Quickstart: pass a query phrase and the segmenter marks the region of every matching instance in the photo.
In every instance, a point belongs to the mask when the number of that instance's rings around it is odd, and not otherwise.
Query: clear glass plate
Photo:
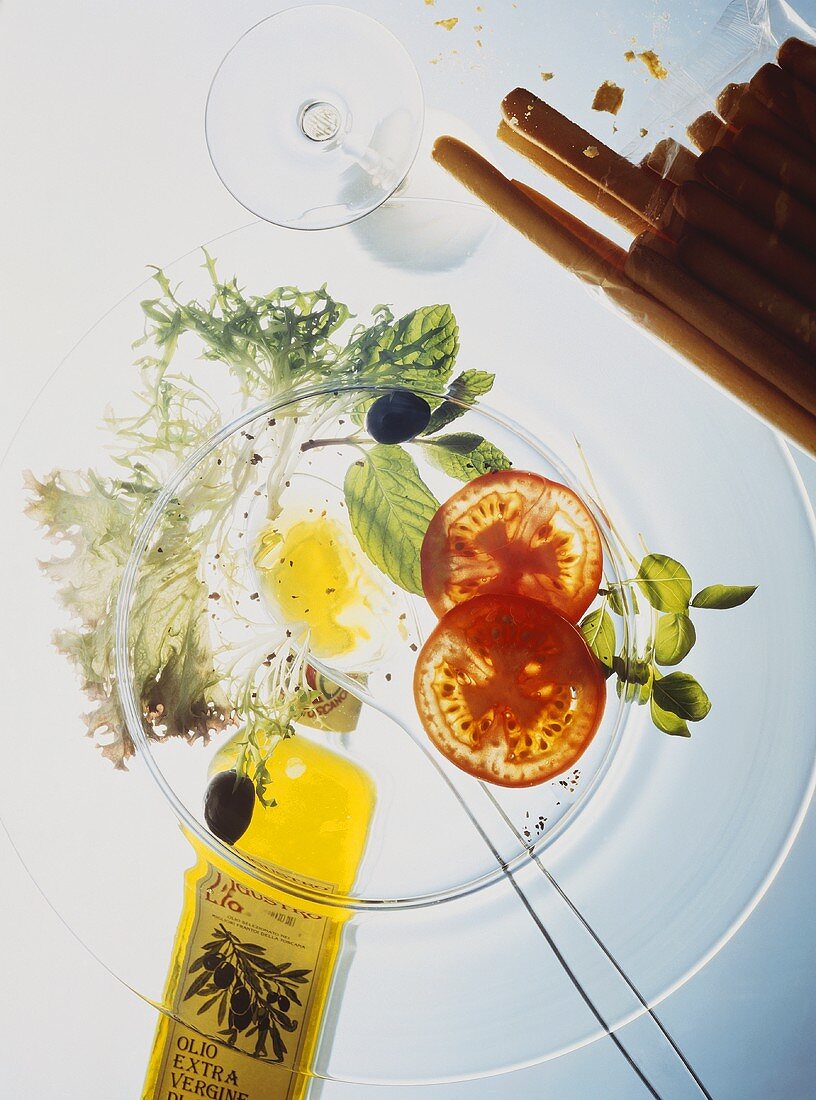
[[[521,240],[467,204],[393,201],[358,226],[301,236],[256,222],[209,245],[221,273],[252,293],[283,285],[328,289],[363,317],[385,300],[398,316],[427,303],[450,303],[461,331],[457,369],[496,370],[498,383],[485,406],[467,413],[474,430],[495,433],[517,462],[570,480],[579,466],[574,437],[580,439],[614,525],[634,547],[641,530],[650,549],[676,556],[689,567],[697,588],[716,582],[760,585],[750,604],[729,613],[699,612],[699,643],[688,663],[715,703],[711,714],[689,739],[660,735],[637,706],[620,709],[612,689],[596,782],[560,793],[547,784],[510,799],[517,822],[549,818],[538,844],[544,861],[652,1005],[686,979],[722,945],[761,897],[792,841],[813,788],[815,692],[808,639],[816,604],[813,520],[787,452],[773,435],[656,348],[644,356],[642,337],[619,322],[612,354],[606,324],[595,330],[573,324],[586,299]],[[144,285],[103,319],[63,364],[22,426],[6,459],[0,484],[9,525],[3,671],[14,718],[7,723],[0,800],[4,822],[34,879],[74,933],[121,980],[160,1008],[180,908],[183,875],[194,857],[178,821],[195,828],[207,769],[217,745],[155,744],[117,773],[83,734],[87,704],[72,670],[50,640],[65,618],[36,562],[51,553],[25,509],[24,471],[110,467],[107,439],[99,430],[105,410],[134,411],[134,342],[144,325],[140,302],[155,293]],[[362,870],[344,938],[344,987],[335,1007],[332,1043],[321,1050],[317,1073],[346,1081],[438,1081],[480,1076],[543,1060],[596,1039],[601,1032],[513,891],[435,787],[433,817],[424,804],[432,784],[412,736],[368,710],[359,727],[369,767],[389,737],[401,758],[378,760],[384,793],[379,846]],[[182,298],[206,295],[209,277],[196,250],[167,273]],[[178,354],[184,370],[203,371],[199,345],[185,337]],[[231,425],[242,411],[226,391],[217,398],[219,422]],[[540,874],[517,845],[520,882]],[[373,218],[385,218],[380,248],[371,248]],[[336,499],[337,474],[322,470],[328,500]],[[411,627],[420,639],[429,624],[420,611]],[[261,402],[239,429],[271,410]],[[617,552],[609,541],[607,566],[614,573]],[[412,250],[424,260],[411,268]]]

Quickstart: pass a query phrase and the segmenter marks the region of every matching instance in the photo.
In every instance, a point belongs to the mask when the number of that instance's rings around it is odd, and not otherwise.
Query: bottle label
[[[341,923],[337,918],[291,905],[273,894],[262,893],[232,878],[226,871],[211,866],[198,883],[193,918],[182,957],[173,1012],[176,1020],[166,1019],[155,1088],[144,1100],[300,1100],[306,1089],[309,1079],[289,1071],[306,1067],[316,1038]]]
[[[306,683],[315,692],[317,699],[312,709],[306,712],[298,721],[303,725],[339,733],[349,733],[356,729],[361,711],[362,703],[346,689],[335,683],[322,673],[308,665],[306,669]],[[358,681],[364,686],[367,682],[367,676],[363,674],[352,674],[349,678]]]

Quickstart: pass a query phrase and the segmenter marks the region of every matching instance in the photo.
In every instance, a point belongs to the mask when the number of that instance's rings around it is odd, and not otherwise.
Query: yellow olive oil
[[[142,1100],[303,1100],[308,1096],[310,1077],[348,912],[317,900],[304,901],[237,872],[195,841],[197,861],[185,877],[183,906],[164,998],[175,1018],[160,1017]],[[234,846],[253,861],[278,868],[281,875],[323,894],[350,892],[363,856],[375,799],[371,779],[355,762],[302,733],[278,743],[268,762],[274,806],[266,807],[256,800],[250,825]],[[232,768],[237,757],[239,735],[221,749],[213,761],[212,773]],[[330,741],[333,734],[314,735]]]

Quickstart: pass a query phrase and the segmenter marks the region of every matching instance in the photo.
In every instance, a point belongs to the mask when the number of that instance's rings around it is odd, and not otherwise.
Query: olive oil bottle
[[[316,901],[303,901],[238,873],[196,841],[197,863],[185,875],[183,907],[165,992],[165,1004],[174,1015],[160,1017],[142,1096],[143,1100],[301,1100],[308,1097],[311,1069],[322,1029],[348,911]],[[349,893],[363,856],[374,805],[374,784],[359,765],[328,746],[340,734],[325,731],[327,721],[335,731],[355,725],[360,706],[333,685],[322,681],[317,686],[323,699],[320,734],[301,733],[278,744],[267,763],[276,805],[267,807],[256,801],[249,827],[234,846],[256,862],[281,868],[282,875],[310,886],[315,893]],[[222,748],[213,761],[212,774],[233,768],[238,754],[238,736]]]

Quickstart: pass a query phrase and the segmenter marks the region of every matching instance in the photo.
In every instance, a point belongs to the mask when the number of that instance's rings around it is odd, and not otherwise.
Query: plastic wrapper
[[[734,0],[692,58],[666,72],[656,54],[640,54],[657,78],[653,114],[618,153],[525,88],[515,89],[504,98],[498,138],[541,170],[534,189],[502,175],[462,144],[447,138],[436,144],[436,158],[500,214],[609,303],[798,445],[816,455],[816,34],[786,3]],[[567,213],[546,197],[548,176],[586,201],[586,219]],[[606,216],[600,233],[597,214]]]

